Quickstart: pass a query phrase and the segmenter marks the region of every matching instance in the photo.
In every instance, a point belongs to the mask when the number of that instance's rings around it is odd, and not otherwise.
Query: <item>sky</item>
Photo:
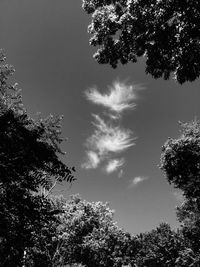
[[[58,115],[64,115],[62,133],[68,140],[61,146],[67,155],[61,159],[69,166],[76,166],[76,180],[71,187],[65,182],[55,188],[54,193],[61,194],[67,198],[73,194],[79,193],[84,200],[109,202],[111,208],[115,210],[115,219],[120,227],[134,234],[151,230],[156,227],[162,222],[167,222],[174,228],[178,227],[174,208],[181,203],[181,195],[167,181],[163,173],[159,168],[161,149],[168,137],[176,138],[180,135],[178,121],[186,122],[200,117],[199,98],[200,100],[199,80],[181,86],[173,80],[167,81],[160,79],[156,80],[145,74],[145,59],[140,60],[137,64],[131,63],[114,69],[106,65],[99,65],[93,58],[95,49],[89,46],[89,35],[86,31],[91,18],[81,9],[82,0],[0,0],[0,47],[6,51],[8,63],[14,65],[16,70],[14,79],[22,90],[24,103],[30,115],[35,116],[39,111],[44,118],[49,114]]]

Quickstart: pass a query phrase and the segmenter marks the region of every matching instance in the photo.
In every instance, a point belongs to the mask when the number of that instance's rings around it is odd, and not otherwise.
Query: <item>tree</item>
[[[200,122],[195,120],[189,123],[181,123],[181,136],[176,139],[169,138],[162,148],[161,163],[161,168],[165,173],[169,183],[173,183],[175,187],[183,191],[184,196],[188,199],[198,198],[200,195]]]
[[[55,266],[64,266],[67,264],[73,265],[74,264],[80,264],[87,267],[100,266],[116,267],[121,266],[129,261],[128,253],[129,249],[129,243],[131,240],[131,236],[117,226],[113,219],[113,212],[109,207],[107,203],[103,204],[102,202],[93,202],[91,203],[81,199],[78,195],[75,195],[67,202],[62,199],[63,213],[59,215],[61,222],[58,228],[58,237],[57,252],[54,257],[57,258],[57,262]]]
[[[180,232],[176,232],[172,230],[168,224],[163,223],[154,230],[144,233],[138,235],[137,238],[138,244],[137,253],[135,257],[135,266],[140,267],[173,267],[178,266],[177,261],[179,258],[181,253],[184,248],[183,238]]]
[[[182,128],[180,137],[176,139],[168,139],[163,148],[161,159],[161,167],[164,171],[169,182],[174,184],[174,186],[182,191],[185,199],[181,206],[177,208],[177,215],[178,219],[181,223],[181,230],[184,238],[185,248],[180,259],[180,263],[182,260],[182,266],[200,266],[200,193],[200,122],[196,120],[189,123],[181,124]]]
[[[38,237],[44,235],[44,230],[56,220],[51,202],[44,194],[39,194],[40,189],[43,188],[50,190],[54,181],[61,181],[65,180],[71,183],[74,179],[73,174],[73,168],[68,167],[58,159],[61,152],[59,145],[62,142],[60,126],[61,118],[54,118],[51,116],[45,119],[34,120],[29,117],[22,103],[22,97],[17,85],[10,85],[7,80],[14,72],[13,67],[5,63],[6,59],[2,50],[0,53],[0,138],[0,200],[1,204],[0,209],[0,258],[1,266],[21,266],[24,260],[24,256],[30,248],[34,247],[35,241]],[[45,266],[50,266],[46,263]]]
[[[186,0],[150,0],[146,1],[140,0],[83,0],[83,8],[88,14],[92,14],[92,21],[88,29],[89,33],[93,35],[90,40],[90,45],[95,46],[100,46],[94,56],[98,63],[105,64],[110,64],[114,69],[120,61],[123,65],[129,62],[137,62],[138,58],[142,56],[146,56],[146,73],[151,75],[155,78],[160,78],[169,79],[170,74],[174,73],[174,78],[181,84],[187,81],[193,81],[200,76],[200,37],[199,39],[200,29],[199,23],[200,15],[200,2],[197,0],[190,1]]]

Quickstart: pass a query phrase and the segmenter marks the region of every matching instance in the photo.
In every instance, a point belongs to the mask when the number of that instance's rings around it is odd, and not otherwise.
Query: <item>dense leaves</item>
[[[192,197],[200,197],[200,123],[197,121],[193,121],[195,122],[182,124],[182,133],[179,139],[169,139],[163,147],[163,150],[161,158],[161,167],[164,171],[169,182],[174,184],[174,186],[182,190],[185,196],[189,198]]]
[[[5,63],[5,57],[1,50],[0,55],[0,91],[1,95],[0,100],[0,194],[0,260],[1,266],[21,266],[24,259],[24,253],[27,254],[28,249],[35,246],[35,241],[44,230],[56,221],[50,200],[46,198],[46,195],[39,195],[40,188],[50,189],[55,181],[61,181],[66,180],[70,182],[74,179],[72,170],[59,160],[59,153],[61,153],[59,146],[62,140],[60,137],[60,118],[55,119],[51,116],[45,120],[39,119],[36,121],[29,117],[22,103],[22,99],[20,91],[17,87],[9,84],[8,79],[14,72],[13,67]]]
[[[81,264],[88,267],[99,266],[106,267],[122,266],[122,264],[127,262],[128,258],[129,245],[131,238],[130,234],[127,233],[118,227],[113,220],[113,211],[109,208],[108,203],[104,204],[101,202],[93,202],[91,203],[81,199],[77,194],[68,201],[63,203],[63,212],[60,216],[61,223],[58,229],[59,234],[58,239],[58,248],[56,256],[58,262],[56,266],[63,266],[66,264]],[[62,263],[63,265],[59,265],[58,263]]]
[[[182,266],[200,266],[200,193],[200,122],[196,120],[189,123],[181,124],[182,128],[181,135],[178,139],[169,139],[163,147],[163,150],[161,158],[161,167],[164,171],[169,182],[174,184],[175,187],[181,189],[185,198],[185,199],[181,206],[177,208],[177,215],[178,219],[181,223],[181,229],[184,240],[185,248],[179,261]]]
[[[177,208],[177,216],[182,225],[182,231],[185,238],[185,239],[189,245],[189,246],[194,252],[195,253],[199,253],[200,255],[200,199],[198,196],[198,198],[186,200],[184,202],[181,206]]]
[[[182,235],[178,232],[173,231],[167,223],[163,223],[156,229],[149,232],[138,235],[138,242],[139,246],[138,251],[135,257],[136,266],[141,267],[168,267],[181,266],[176,263],[180,260],[179,259],[181,253],[184,248]]]
[[[89,33],[92,34],[90,41],[91,46],[100,46],[94,56],[97,61],[102,64],[109,64],[115,68],[120,61],[123,65],[129,62],[137,62],[138,57],[146,56],[146,73],[150,74],[155,78],[161,78],[168,79],[173,72],[175,80],[182,84],[187,81],[193,81],[200,76],[200,41],[199,37],[200,31],[200,2],[197,0],[190,1],[186,0],[150,0],[146,1],[140,0],[83,0],[83,8],[88,14],[92,14],[92,21],[88,29]]]

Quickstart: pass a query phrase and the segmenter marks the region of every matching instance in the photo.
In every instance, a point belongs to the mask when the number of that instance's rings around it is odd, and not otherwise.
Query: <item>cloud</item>
[[[85,94],[87,99],[95,104],[100,105],[104,108],[101,115],[93,115],[93,121],[92,123],[94,127],[93,133],[87,139],[85,143],[86,151],[86,155],[87,159],[81,166],[86,169],[96,168],[103,163],[102,170],[109,174],[119,170],[119,177],[123,176],[123,171],[122,167],[125,163],[125,159],[116,159],[120,153],[124,152],[135,144],[135,138],[131,130],[122,128],[120,125],[119,120],[121,121],[121,116],[123,111],[127,110],[134,109],[136,105],[135,101],[137,98],[137,90],[143,88],[136,85],[128,85],[123,82],[115,81],[108,89],[107,93],[100,93],[96,88],[92,88],[86,91]]]
[[[99,158],[98,154],[93,151],[87,151],[87,160],[86,162],[82,164],[82,168],[89,169],[93,169],[97,168],[100,162],[100,158]]]
[[[134,178],[133,178],[130,184],[130,187],[134,187],[143,182],[144,181],[148,180],[148,177],[142,176],[138,176]]]
[[[134,142],[135,138],[132,137],[132,131],[123,129],[119,126],[115,126],[110,123],[106,123],[99,115],[93,115],[93,116],[95,120],[93,124],[96,128],[93,135],[87,139],[87,146],[97,153],[102,156],[106,155],[110,152],[117,153],[117,152],[121,152],[127,149],[135,144]]]
[[[116,171],[124,165],[124,159],[113,159],[111,160],[110,160],[106,166],[105,170],[107,174],[108,173],[109,174],[114,172]]]
[[[92,88],[85,92],[87,99],[96,104],[101,105],[110,109],[110,110],[119,114],[123,112],[124,110],[131,109],[135,108],[136,104],[132,101],[136,100],[137,96],[136,95],[136,91],[141,88],[140,86],[132,85],[128,85],[122,82],[117,81],[116,80],[110,88],[109,86],[109,92],[104,94],[101,94],[96,88]]]
[[[107,173],[111,173],[120,168],[124,164],[124,160],[116,160],[118,159],[111,160],[109,159],[117,154],[123,152],[135,144],[133,135],[131,131],[121,128],[119,125],[115,126],[109,120],[109,123],[104,120],[98,115],[93,115],[94,120],[93,124],[95,128],[93,133],[87,140],[85,146],[86,146],[87,160],[86,162],[82,164],[82,167],[86,169],[97,168],[99,164],[106,160],[107,162],[105,169]]]

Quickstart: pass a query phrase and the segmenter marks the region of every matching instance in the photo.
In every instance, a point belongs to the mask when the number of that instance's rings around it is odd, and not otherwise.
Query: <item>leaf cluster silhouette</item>
[[[0,167],[0,251],[1,266],[22,266],[22,262],[24,253],[27,249],[34,246],[34,240],[36,236],[44,230],[44,227],[50,226],[55,219],[53,214],[51,201],[43,195],[39,194],[41,188],[50,189],[54,180],[72,182],[74,179],[73,170],[59,160],[59,153],[61,153],[59,146],[62,140],[60,137],[60,126],[61,118],[54,119],[53,117],[37,121],[30,118],[22,103],[22,97],[17,85],[10,85],[8,82],[9,77],[14,73],[13,67],[6,64],[4,54],[1,50],[0,57],[0,91],[1,95],[0,102]]]
[[[141,0],[83,0],[83,9],[89,14],[91,14],[91,23],[88,28],[88,32],[93,36],[90,39],[90,45],[99,47],[93,57],[101,64],[110,64],[113,68],[117,67],[118,63],[125,64],[129,62],[136,63],[139,57],[146,57],[146,73],[151,75],[156,79],[161,77],[168,80],[171,74],[181,84],[187,81],[193,81],[199,77],[200,73],[200,27],[199,23],[200,15],[200,2],[197,0],[190,1],[186,0],[149,0],[145,1]]]

